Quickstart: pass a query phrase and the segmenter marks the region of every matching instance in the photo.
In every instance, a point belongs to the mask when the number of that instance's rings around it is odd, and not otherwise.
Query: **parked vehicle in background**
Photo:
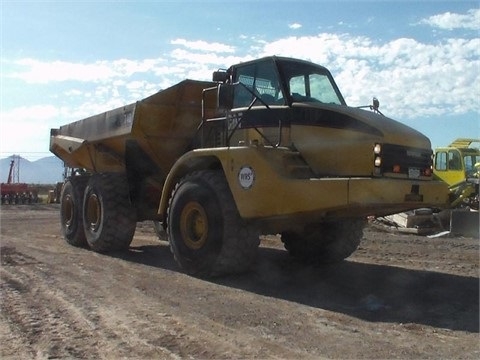
[[[18,163],[16,165],[15,159],[12,159],[10,163],[9,172],[6,183],[1,183],[0,186],[1,204],[26,204],[37,203],[39,200],[38,193],[38,189],[25,183],[20,183],[17,178],[15,182],[14,170]]]
[[[451,207],[467,207],[477,210],[479,209],[479,184],[480,162],[480,152],[479,148],[472,147],[472,143],[480,143],[480,139],[471,139],[459,138],[446,147],[435,148],[434,176],[448,184],[451,194]]]

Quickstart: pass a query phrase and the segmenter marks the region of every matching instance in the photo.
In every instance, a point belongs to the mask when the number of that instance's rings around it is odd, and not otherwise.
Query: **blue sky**
[[[258,57],[269,55],[291,56],[312,61],[330,68],[349,106],[369,105],[373,96],[379,97],[382,113],[425,133],[431,140],[433,147],[447,145],[457,137],[480,137],[480,13],[478,1],[226,1],[14,1],[0,0],[1,24],[1,48],[0,159],[16,153],[32,161],[49,155],[49,129],[141,99],[186,78],[209,80],[213,70]]]

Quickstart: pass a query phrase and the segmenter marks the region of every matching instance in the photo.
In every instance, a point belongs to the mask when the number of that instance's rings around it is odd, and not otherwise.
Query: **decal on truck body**
[[[238,174],[238,179],[241,187],[246,190],[251,188],[253,186],[255,179],[255,173],[253,169],[249,166],[242,166]]]

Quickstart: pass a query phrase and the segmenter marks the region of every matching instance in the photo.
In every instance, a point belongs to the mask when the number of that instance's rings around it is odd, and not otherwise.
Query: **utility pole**
[[[12,183],[19,183],[20,165],[20,156],[18,155],[13,155],[12,158],[13,163],[14,161],[13,170]]]

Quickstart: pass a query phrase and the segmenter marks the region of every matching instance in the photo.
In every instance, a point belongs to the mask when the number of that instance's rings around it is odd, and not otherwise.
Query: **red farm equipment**
[[[15,160],[11,160],[7,182],[0,184],[1,198],[1,204],[26,204],[35,203],[39,201],[37,189],[31,187],[25,183],[15,182],[14,178]]]

